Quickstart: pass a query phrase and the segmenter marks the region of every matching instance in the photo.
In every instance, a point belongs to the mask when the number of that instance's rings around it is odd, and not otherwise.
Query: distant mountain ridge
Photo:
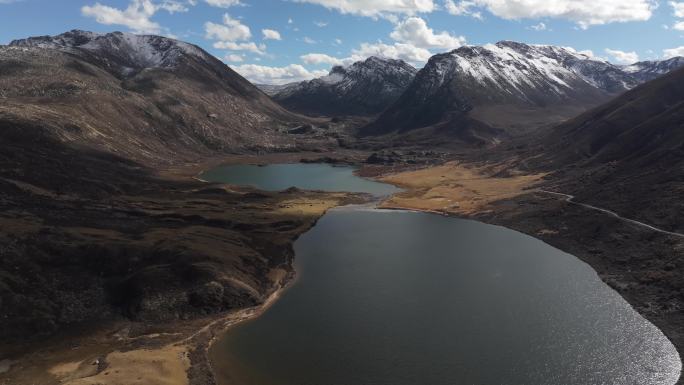
[[[192,56],[200,60],[210,62],[214,58],[198,47],[184,42],[164,37],[152,35],[140,35],[118,32],[103,34],[86,31],[73,30],[60,35],[32,37],[12,41],[8,46],[17,47],[47,48],[70,51],[90,52],[95,59],[100,61],[107,66],[114,69],[122,76],[131,76],[146,68],[173,68],[177,66],[184,56]]]
[[[317,115],[373,115],[381,112],[401,95],[411,82],[417,72],[415,68],[401,60],[390,59],[372,56],[362,61],[356,62],[348,66],[334,66],[327,76],[307,81],[280,86],[273,86],[262,88],[284,107],[296,112]]]
[[[541,126],[552,125],[602,103],[640,84],[653,73],[667,71],[684,63],[674,60],[670,64],[654,63],[645,63],[628,71],[622,67],[593,58],[569,48],[544,45],[531,45],[508,41],[480,46],[465,46],[450,52],[433,56],[418,73],[403,95],[374,122],[362,129],[362,135],[374,135],[405,131],[437,125],[458,130],[458,126],[471,119],[508,132],[526,132]]]
[[[172,160],[184,153],[189,155],[219,151],[291,146],[294,141],[281,133],[286,127],[294,127],[309,120],[286,110],[225,64],[197,46],[166,37],[115,32],[104,34],[75,30],[56,36],[45,36],[16,40],[8,46],[0,46],[0,92],[5,102],[0,108],[0,118],[20,122],[30,121],[61,140],[102,148],[132,159]]]
[[[628,66],[624,66],[623,70],[635,77],[638,81],[643,82],[649,81],[684,66],[684,57],[674,57],[669,59],[652,61],[646,61],[638,62]]]

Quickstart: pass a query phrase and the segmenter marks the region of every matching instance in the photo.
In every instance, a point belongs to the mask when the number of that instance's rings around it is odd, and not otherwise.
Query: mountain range
[[[127,342],[147,346],[138,336],[176,335],[142,327],[144,323],[168,325],[263,303],[294,271],[292,242],[312,225],[326,209],[355,200],[347,196],[291,189],[270,193],[247,188],[202,183],[191,176],[229,156],[249,154],[248,161],[271,161],[286,152],[285,161],[318,160],[363,164],[377,174],[444,163],[448,159],[491,166],[498,181],[528,172],[547,188],[575,195],[577,199],[673,231],[683,231],[684,131],[684,57],[618,66],[569,48],[504,41],[484,46],[467,46],[433,56],[420,71],[402,61],[376,57],[332,69],[327,76],[296,84],[257,87],[219,60],[197,46],[166,37],[115,32],[104,34],[75,30],[59,35],[20,39],[0,48],[0,275],[0,348],[14,340],[22,350],[24,341],[96,321],[96,328],[111,321],[136,321]],[[585,212],[554,197],[538,198],[534,190],[521,201],[505,201],[506,208],[524,216],[515,223],[542,224],[534,210],[543,205],[548,217],[569,213],[586,219]],[[668,270],[653,270],[653,279],[672,285],[666,305],[681,313],[681,262],[667,259]],[[611,233],[605,244],[621,246],[629,242],[628,235],[612,233],[611,222],[599,223],[597,234]],[[539,238],[549,234],[571,241],[565,230],[580,222],[565,215],[557,233],[539,226]],[[635,243],[647,242],[653,234],[645,231]],[[90,358],[79,367],[95,370]],[[445,174],[440,170],[432,179],[441,180]],[[669,244],[659,250],[672,251],[676,246]]]
[[[328,75],[308,81],[300,82],[277,87],[262,87],[276,101],[286,108],[299,113],[328,116],[345,115],[374,115],[381,112],[401,96],[413,79],[418,70],[401,60],[390,59],[371,56],[365,60],[356,62],[348,66],[334,66]]]
[[[519,134],[556,124],[604,102],[659,74],[665,73],[684,64],[680,59],[657,62],[644,62],[624,67],[598,60],[569,48],[504,41],[482,46],[465,46],[450,52],[433,56],[419,72],[402,96],[373,122],[361,130],[363,135],[378,135],[396,132],[400,133],[421,128],[431,127],[460,134],[470,131],[469,137],[478,139],[480,143],[495,143],[500,134]]]
[[[158,36],[141,36],[118,32],[103,34],[74,30],[54,37],[45,36],[14,41],[0,48],[0,95],[6,102],[0,108],[0,119],[27,122],[66,142],[86,144],[134,159],[145,158],[156,161],[217,151],[265,147],[286,147],[292,144],[279,131],[311,120],[285,110],[253,85],[220,61],[197,46]]]

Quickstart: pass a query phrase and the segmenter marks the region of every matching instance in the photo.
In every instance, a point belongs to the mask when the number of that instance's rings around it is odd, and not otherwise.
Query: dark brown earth
[[[631,91],[620,98],[557,127],[547,136],[490,145],[494,126],[444,125],[405,134],[355,139],[351,132],[367,121],[314,119],[288,113],[222,64],[187,58],[171,69],[147,69],[124,79],[90,56],[45,49],[0,48],[0,190],[0,361],[13,360],[9,372],[0,373],[0,384],[85,384],[78,379],[115,377],[137,360],[150,359],[142,380],[154,385],[172,360],[182,375],[172,384],[187,384],[181,362],[189,362],[190,384],[212,384],[211,371],[205,354],[214,334],[236,321],[259,313],[259,305],[272,300],[293,275],[291,243],[330,207],[361,199],[347,195],[289,190],[278,194],[199,182],[191,176],[217,162],[315,161],[357,163],[366,160],[365,175],[373,176],[435,166],[453,160],[492,171],[485,176],[505,181],[526,174],[545,174],[544,180],[515,196],[495,200],[467,216],[512,228],[541,239],[587,262],[641,313],[663,330],[680,352],[684,352],[684,244],[681,238],[664,235],[564,201],[539,189],[577,195],[577,199],[671,231],[683,230],[684,146],[682,109],[684,72],[677,72]],[[130,383],[139,379],[117,378],[110,383]],[[78,364],[65,371],[53,371],[65,364]],[[123,360],[116,352],[134,355]]]
[[[289,190],[281,193],[267,193],[199,182],[190,177],[204,165],[179,163],[176,168],[157,169],[89,147],[61,143],[40,127],[5,121],[0,132],[0,306],[0,359],[19,360],[8,373],[0,374],[0,383],[29,384],[37,380],[42,384],[56,383],[60,377],[46,373],[51,367],[67,360],[90,360],[117,350],[149,348],[187,336],[210,322],[228,317],[239,310],[260,305],[292,276],[292,242],[312,225],[329,208],[359,199],[348,195]],[[193,362],[204,362],[202,346],[193,343],[187,349],[195,352]],[[153,339],[146,336],[160,332],[171,333],[170,337]],[[69,354],[68,341],[84,348]],[[201,366],[193,366],[194,377],[200,376]],[[126,338],[113,337],[123,330]],[[143,337],[133,339],[129,333]]]

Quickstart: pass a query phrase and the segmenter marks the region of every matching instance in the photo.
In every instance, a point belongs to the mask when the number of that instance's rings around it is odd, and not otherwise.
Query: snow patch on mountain
[[[121,72],[125,73],[147,68],[171,68],[177,66],[181,57],[190,56],[206,60],[209,55],[196,46],[169,38],[151,35],[137,35],[129,33],[117,32],[103,34],[78,30],[73,30],[56,36],[42,36],[12,41],[9,46],[48,49],[57,49],[74,52],[83,51],[95,53],[99,56],[111,59],[121,66]]]
[[[415,68],[403,61],[394,59],[375,57],[370,57],[365,60],[357,62],[347,66],[334,66],[328,75],[308,81],[290,84],[276,90],[268,88],[275,100],[287,107],[301,112],[319,114],[373,114],[381,111],[400,96],[413,79],[417,72]]]

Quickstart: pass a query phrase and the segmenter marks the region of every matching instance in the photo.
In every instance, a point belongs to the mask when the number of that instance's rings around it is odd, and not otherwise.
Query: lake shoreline
[[[150,179],[147,195],[126,196],[110,203],[120,213],[132,206],[138,211],[129,210],[135,215],[132,220],[164,221],[165,215],[154,216],[160,209],[172,212],[168,216],[175,218],[174,230],[167,235],[155,232],[168,242],[176,242],[201,256],[208,255],[215,261],[241,254],[263,263],[236,277],[235,282],[258,300],[263,292],[278,291],[277,284],[269,289],[266,285],[271,279],[288,273],[292,256],[292,244],[297,237],[306,231],[330,208],[364,200],[357,194],[298,191],[264,193],[253,189],[200,182],[192,178],[198,171],[228,162],[231,157],[222,156],[199,162],[181,164],[172,168],[153,170],[160,179]],[[230,324],[247,316],[259,308],[241,308],[239,302],[227,310],[182,316],[165,313],[162,307],[156,314],[160,320],[137,319],[116,314],[89,322],[76,324],[42,339],[16,344],[5,341],[0,352],[0,360],[12,360],[11,366],[0,377],[0,383],[25,384],[33,383],[79,385],[85,381],[97,381],[103,384],[126,383],[142,381],[149,385],[203,385],[212,383],[213,379],[204,350],[213,333],[224,324]],[[108,220],[99,217],[94,224],[80,222],[79,233],[98,236],[100,244],[119,234],[113,231],[106,234],[96,229]],[[73,202],[66,196],[60,213],[68,219]],[[250,236],[245,243],[236,243],[234,222],[241,233]],[[235,274],[239,271],[227,264],[217,267],[219,272]],[[73,211],[90,207],[80,201]],[[33,231],[31,227],[16,227],[17,231]],[[128,378],[126,372],[133,372],[136,378]],[[127,218],[111,218],[120,222]],[[278,268],[266,270],[260,266]],[[70,222],[61,221],[68,228]],[[161,229],[169,225],[161,222]],[[149,213],[142,210],[150,207]]]
[[[493,205],[491,210],[477,210],[461,213],[445,210],[421,208],[408,205],[399,205],[393,206],[387,203],[389,198],[378,205],[378,209],[424,212],[432,214],[475,220],[484,223],[497,225],[529,235],[561,250],[565,251],[591,266],[601,279],[619,293],[630,305],[636,311],[658,327],[674,345],[681,356],[682,346],[681,341],[674,337],[678,331],[677,327],[654,319],[653,315],[633,303],[634,298],[624,293],[619,284],[624,282],[617,283],[603,271],[597,268],[597,263],[582,252],[569,252],[566,243],[559,243],[554,239],[555,231],[547,229],[535,229],[539,226],[533,226],[534,220],[529,220],[522,225],[519,221],[504,220],[494,206],[502,205],[504,207],[511,204],[521,197],[529,200],[531,196],[538,200],[536,189],[526,189],[518,194],[507,196],[502,199],[495,199],[486,203]],[[521,207],[513,211],[520,215],[531,215],[533,218],[536,214],[527,206],[513,203]],[[396,174],[396,169],[390,174],[379,174],[370,176],[371,179],[387,183],[386,176]],[[407,189],[407,185],[395,184],[395,186]],[[356,173],[363,175],[364,171],[362,167]],[[547,200],[541,199],[545,203],[554,203]],[[259,312],[253,319],[264,313]],[[681,376],[677,384],[682,384]],[[557,205],[550,205],[557,209]],[[363,164],[355,164],[359,167]],[[573,239],[569,239],[571,244]]]
[[[602,280],[618,293],[641,315],[659,328],[677,349],[681,360],[684,356],[684,313],[671,305],[672,294],[653,286],[653,278],[649,279],[649,272],[635,272],[624,260],[624,255],[648,260],[655,249],[664,255],[675,250],[684,250],[684,242],[674,237],[663,234],[649,232],[598,212],[585,209],[544,193],[531,183],[513,194],[491,198],[486,190],[476,200],[485,203],[473,209],[472,205],[463,208],[456,205],[440,208],[417,205],[411,200],[400,203],[385,201],[380,208],[418,211],[474,220],[511,229],[533,237],[575,257],[591,266]],[[372,178],[387,183],[393,183],[392,178],[404,173],[395,169],[387,173],[381,166],[360,172]],[[407,182],[396,184],[405,189],[408,195],[418,192],[425,195],[424,185],[418,188]],[[406,173],[409,180],[415,178],[416,168],[411,166]],[[591,233],[597,224],[603,224],[600,236]],[[641,238],[652,244],[653,248],[645,247],[640,241],[632,240]],[[684,385],[684,376],[680,375],[676,385]],[[471,167],[480,173],[482,169],[464,164],[467,169]],[[471,186],[466,183],[464,188],[473,187],[474,192],[480,186]],[[490,178],[485,172],[479,175],[485,179]]]
[[[599,249],[613,254],[634,252],[643,255],[645,251],[627,242],[616,248],[608,243],[597,245],[582,245],[577,239],[592,238],[582,233],[565,231],[561,228],[571,222],[581,227],[587,221],[580,219],[587,213],[574,209],[568,210],[565,203],[548,196],[539,196],[533,192],[528,191],[518,196],[491,203],[492,207],[488,210],[466,214],[457,214],[433,210],[435,214],[455,216],[503,226],[533,236],[590,264],[597,272],[601,278],[619,293],[642,315],[661,329],[681,354],[684,348],[684,324],[679,316],[669,317],[660,315],[659,308],[644,306],[644,303],[668,303],[650,291],[630,290],[629,285],[641,282],[638,276],[616,277],[615,270],[623,272],[626,265],[611,261],[607,261],[595,252]],[[154,360],[166,357],[155,355],[154,351],[168,346],[177,346],[178,341],[172,334],[197,335],[197,331],[206,330],[198,341],[189,341],[185,346],[185,354],[189,361],[187,383],[180,377],[173,384],[205,385],[214,377],[205,353],[221,328],[221,321],[229,322],[228,328],[246,319],[252,319],[262,313],[257,305],[256,313],[245,319],[233,314],[227,314],[186,322],[178,322],[165,328],[161,337],[136,337],[124,339],[125,344],[119,343],[109,345],[112,351],[119,349],[129,350],[128,341],[136,341],[135,346],[145,348],[147,358]],[[160,175],[184,181],[189,180],[199,172],[214,166],[236,162],[249,163],[259,157],[253,156],[223,156],[208,161],[184,165],[174,169],[160,170]],[[292,163],[298,163],[302,158],[301,153],[275,154],[267,159],[278,162],[285,160]],[[123,328],[129,328],[132,322],[117,322],[100,328],[110,334],[116,333]],[[591,214],[592,220],[601,223],[612,223],[611,219]],[[638,234],[622,223],[619,234]],[[358,152],[353,157],[356,165],[362,165],[363,153]],[[85,339],[102,342],[101,331]],[[278,297],[292,282],[288,281],[283,288],[278,289]],[[102,349],[95,349],[90,356],[101,354]],[[564,215],[556,221],[552,220],[560,213]],[[64,354],[65,360],[74,354]],[[399,209],[412,209],[409,207],[395,207]],[[416,211],[426,211],[420,208],[412,208]],[[684,384],[682,377],[677,384]],[[215,324],[216,329],[206,327]],[[45,363],[38,362],[39,367]]]

